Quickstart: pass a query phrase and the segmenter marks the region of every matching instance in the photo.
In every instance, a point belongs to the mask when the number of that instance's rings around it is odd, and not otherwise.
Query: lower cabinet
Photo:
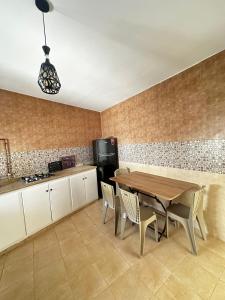
[[[69,180],[66,176],[66,178],[64,178],[52,181],[49,183],[50,201],[53,221],[59,220],[61,218],[65,216],[71,212],[72,208],[70,194]]]
[[[89,203],[97,199],[98,199],[96,169],[87,171],[70,176],[41,183],[31,186],[29,186],[16,192],[11,192],[0,195],[0,251],[2,251],[31,235],[35,233],[72,212]]]
[[[72,205],[72,209],[74,210],[78,209],[87,204],[97,199],[98,199],[97,182],[96,169],[81,173],[71,176],[70,177],[70,185],[71,189]]]
[[[26,236],[24,220],[23,210],[21,197],[19,192],[13,192],[1,195],[0,196],[0,251],[2,251],[16,243],[24,239]]]
[[[85,185],[84,180],[84,173],[78,173],[78,174],[71,176],[70,179],[71,194],[72,202],[72,209],[73,211],[76,210],[84,205],[85,205],[86,201]]]
[[[44,183],[33,186],[32,186],[22,191],[22,195],[23,201],[24,211],[26,227],[27,234],[30,235],[36,232],[52,223],[51,211],[50,207],[49,196],[49,192],[48,183]]]
[[[97,199],[98,199],[97,181],[96,170],[96,169],[92,170],[91,170],[85,173],[85,185],[86,199],[86,203],[89,203]]]

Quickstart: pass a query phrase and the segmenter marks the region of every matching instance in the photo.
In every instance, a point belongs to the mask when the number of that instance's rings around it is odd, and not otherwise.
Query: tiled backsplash
[[[225,174],[225,140],[198,140],[194,141],[174,142],[149,143],[139,144],[131,144],[119,145],[119,160],[127,162],[133,162],[143,164],[184,169],[223,174]]]
[[[93,163],[92,147],[75,147],[73,148],[50,149],[44,150],[35,150],[27,152],[13,152],[11,155],[13,175],[17,177],[36,173],[47,172],[48,170],[48,163],[50,162],[59,160],[63,156],[71,155],[75,155],[77,164],[83,163],[84,164]],[[6,175],[6,158],[4,153],[0,153],[0,177]]]

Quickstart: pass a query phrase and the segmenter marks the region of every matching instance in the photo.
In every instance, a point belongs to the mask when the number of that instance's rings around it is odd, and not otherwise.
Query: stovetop
[[[42,173],[40,174],[36,174],[28,176],[24,176],[20,178],[26,183],[29,183],[45,179],[46,178],[48,178],[55,175],[51,173]]]

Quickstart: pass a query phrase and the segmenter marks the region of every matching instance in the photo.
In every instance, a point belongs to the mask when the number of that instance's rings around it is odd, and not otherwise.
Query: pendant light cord
[[[46,34],[45,21],[44,14],[42,11],[43,21],[44,35],[45,42],[45,46],[47,46],[47,41]]]

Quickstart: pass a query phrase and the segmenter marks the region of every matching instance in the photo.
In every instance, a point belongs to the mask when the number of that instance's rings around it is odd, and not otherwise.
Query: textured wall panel
[[[32,97],[11,92],[0,90],[0,138],[8,138],[10,141],[11,152],[19,151],[19,152],[44,149],[50,149],[67,148],[85,146],[90,146],[92,140],[101,136],[101,130],[100,113],[93,111],[79,108],[39,99]]]
[[[117,136],[120,144],[134,144],[154,142],[177,141],[186,141],[204,139],[225,139],[225,50],[218,54],[179,74],[153,87],[130,99],[102,112],[101,115],[103,136]]]

